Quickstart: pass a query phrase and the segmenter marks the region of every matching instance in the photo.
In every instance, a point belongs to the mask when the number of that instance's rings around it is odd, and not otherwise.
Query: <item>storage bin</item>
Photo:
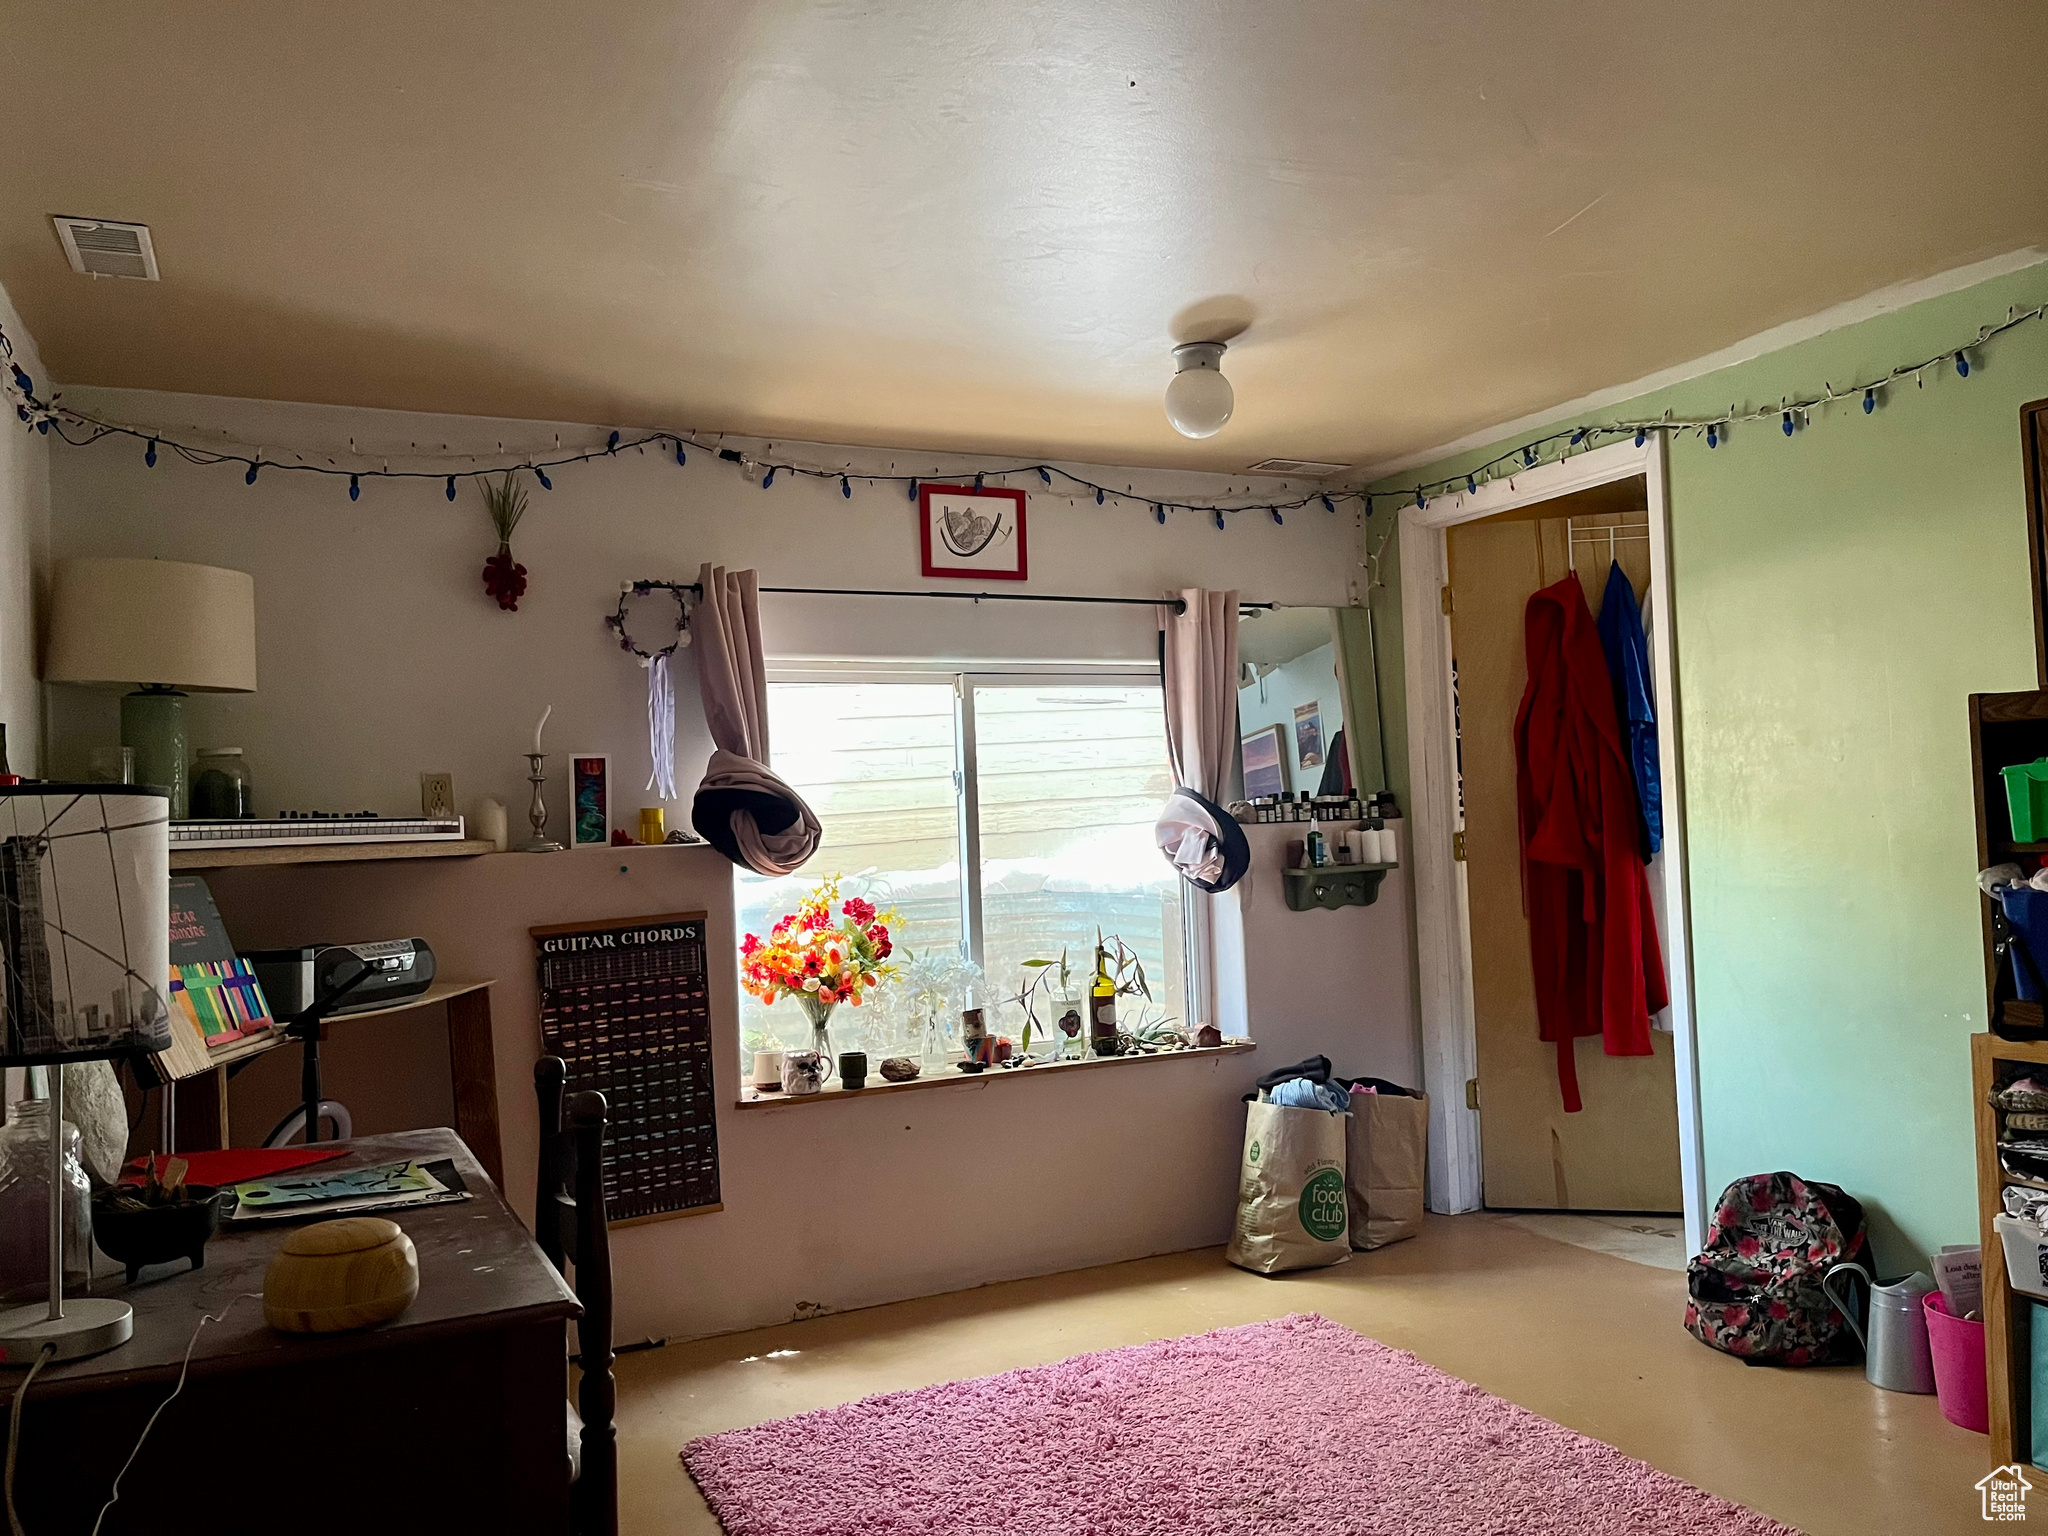
[[[2012,1216],[2001,1213],[1994,1217],[1994,1225],[2001,1238],[2009,1280],[2014,1289],[2033,1298],[2048,1301],[2048,1238],[2030,1224]]]
[[[1986,1330],[1983,1322],[1953,1316],[1939,1290],[1927,1293],[1922,1300],[1941,1413],[1954,1425],[1980,1433],[1989,1433],[1988,1408]]]
[[[2030,1351],[2030,1458],[2037,1467],[2043,1465],[2043,1457],[2048,1455],[2048,1307],[2032,1302],[2020,1302],[2015,1305],[2031,1308]]]
[[[2031,763],[2008,766],[1999,770],[2005,784],[2013,841],[2023,843],[2048,839],[2048,757]]]

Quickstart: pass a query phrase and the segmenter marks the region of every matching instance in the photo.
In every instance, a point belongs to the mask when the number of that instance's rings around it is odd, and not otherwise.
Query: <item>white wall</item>
[[[440,481],[368,481],[353,504],[342,479],[266,469],[252,488],[237,466],[194,467],[165,452],[149,470],[140,443],[117,439],[51,453],[55,553],[154,556],[246,569],[257,579],[259,692],[195,698],[188,707],[193,745],[242,745],[254,770],[258,806],[417,812],[420,771],[453,771],[459,807],[489,792],[513,808],[516,833],[526,796],[522,752],[548,702],[553,829],[565,825],[564,753],[608,752],[628,824],[646,779],[645,676],[603,628],[624,579],[695,579],[703,561],[759,568],[764,585],[975,589],[920,577],[914,508],[901,489],[782,478],[766,492],[708,454],[692,451],[686,468],[653,451],[555,471],[553,492],[536,488],[513,547],[531,582],[518,613],[501,612],[482,590],[479,571],[496,543],[475,491],[465,482],[451,504]],[[1206,516],[1176,514],[1161,528],[1146,508],[1033,493],[1029,508],[1031,591],[1151,597],[1184,586],[1237,587],[1249,598],[1337,605],[1356,566],[1356,514],[1303,510],[1278,527],[1263,513],[1237,518],[1221,533]],[[763,599],[764,638],[776,656],[1155,659],[1156,628],[1151,608],[786,597]],[[238,438],[282,459],[290,447],[406,451],[410,443],[480,450],[603,442],[603,429],[74,388],[66,403],[219,443]],[[87,748],[118,735],[116,692],[51,687],[51,730],[60,768],[79,771]],[[677,672],[677,785],[687,798],[708,754],[688,652]],[[928,474],[947,462],[931,455],[778,445],[792,459]],[[1110,470],[1097,473],[1157,494],[1215,494],[1248,481]]]
[[[435,942],[448,974],[496,976],[496,1057],[509,1186],[522,1210],[530,1200],[534,1118],[530,1068],[539,1050],[529,925],[700,908],[710,912],[725,1211],[615,1233],[620,1337],[707,1334],[832,1310],[1223,1241],[1229,1227],[1243,1127],[1237,1100],[1261,1071],[1324,1050],[1348,1067],[1403,1078],[1370,1010],[1329,1007],[1348,964],[1382,977],[1409,963],[1324,947],[1316,990],[1267,984],[1289,962],[1274,943],[1247,1021],[1258,1051],[916,1093],[849,1104],[739,1110],[730,869],[707,850],[648,850],[216,873],[212,882],[237,941],[250,946],[419,932]],[[260,692],[192,701],[194,743],[243,745],[254,763],[260,807],[415,809],[421,769],[452,770],[463,805],[486,791],[521,807],[524,748],[543,702],[557,706],[548,739],[557,751],[610,752],[626,815],[645,776],[644,677],[602,627],[623,578],[694,578],[701,561],[759,566],[765,583],[923,588],[912,507],[901,491],[782,481],[766,492],[695,451],[687,468],[653,454],[560,471],[514,542],[532,584],[518,614],[501,613],[483,594],[477,572],[495,544],[472,490],[450,505],[439,483],[370,483],[352,504],[344,480],[189,466],[166,453],[148,470],[139,443],[117,442],[52,454],[56,553],[152,555],[247,569],[257,578]],[[1238,587],[1247,598],[1341,604],[1357,557],[1353,514],[1242,517],[1221,533],[1208,518],[1182,515],[1160,528],[1145,508],[1032,495],[1030,591],[1149,596],[1182,586]],[[763,601],[768,644],[777,655],[1154,660],[1152,609],[788,598]],[[552,444],[553,427],[83,390],[66,399],[129,419],[276,445]],[[117,733],[115,694],[51,687],[55,756],[73,762]],[[708,750],[686,652],[678,694],[678,786],[688,795]],[[1110,471],[1153,494],[1211,494],[1246,482]],[[1341,914],[1290,915],[1280,940],[1328,939]],[[887,452],[788,448],[789,455],[887,466]],[[936,461],[893,456],[907,471],[930,473]],[[592,428],[561,428],[565,442],[591,441]],[[338,1027],[329,1056],[350,1049]]]
[[[9,763],[16,773],[35,774],[40,769],[43,728],[37,676],[40,600],[45,580],[50,533],[50,438],[24,426],[11,410],[0,424],[0,723],[6,724]],[[14,347],[14,361],[30,375],[38,395],[47,400],[50,387],[32,339],[1,288],[0,323]]]

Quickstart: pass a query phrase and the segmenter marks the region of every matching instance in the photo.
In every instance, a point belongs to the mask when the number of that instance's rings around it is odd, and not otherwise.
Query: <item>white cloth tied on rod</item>
[[[665,801],[676,798],[674,767],[674,696],[670,654],[663,651],[644,661],[648,674],[648,719],[651,772],[646,788]]]

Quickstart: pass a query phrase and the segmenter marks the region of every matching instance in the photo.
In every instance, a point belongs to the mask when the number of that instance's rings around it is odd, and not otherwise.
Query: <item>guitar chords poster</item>
[[[1025,517],[1026,493],[1020,490],[941,485],[919,485],[922,573],[929,576],[1024,580],[1028,578]]]
[[[567,1064],[566,1094],[591,1089],[604,1093],[609,1112],[604,1177],[607,1214],[613,1223],[720,1209],[721,1201],[703,913],[684,913],[530,928],[535,945],[543,1046]]]

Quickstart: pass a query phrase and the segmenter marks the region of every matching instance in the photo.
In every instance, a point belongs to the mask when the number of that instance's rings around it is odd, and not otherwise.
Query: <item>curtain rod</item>
[[[762,586],[757,589],[762,593],[782,595],[817,595],[951,599],[976,601],[996,600],[1160,607],[1171,605],[1177,613],[1185,614],[1185,605],[1182,599],[1085,596],[1011,592],[914,591],[881,589],[853,589]],[[1239,602],[1239,612],[1272,610],[1281,605],[1269,602]],[[702,597],[701,583],[679,584],[678,588]]]

